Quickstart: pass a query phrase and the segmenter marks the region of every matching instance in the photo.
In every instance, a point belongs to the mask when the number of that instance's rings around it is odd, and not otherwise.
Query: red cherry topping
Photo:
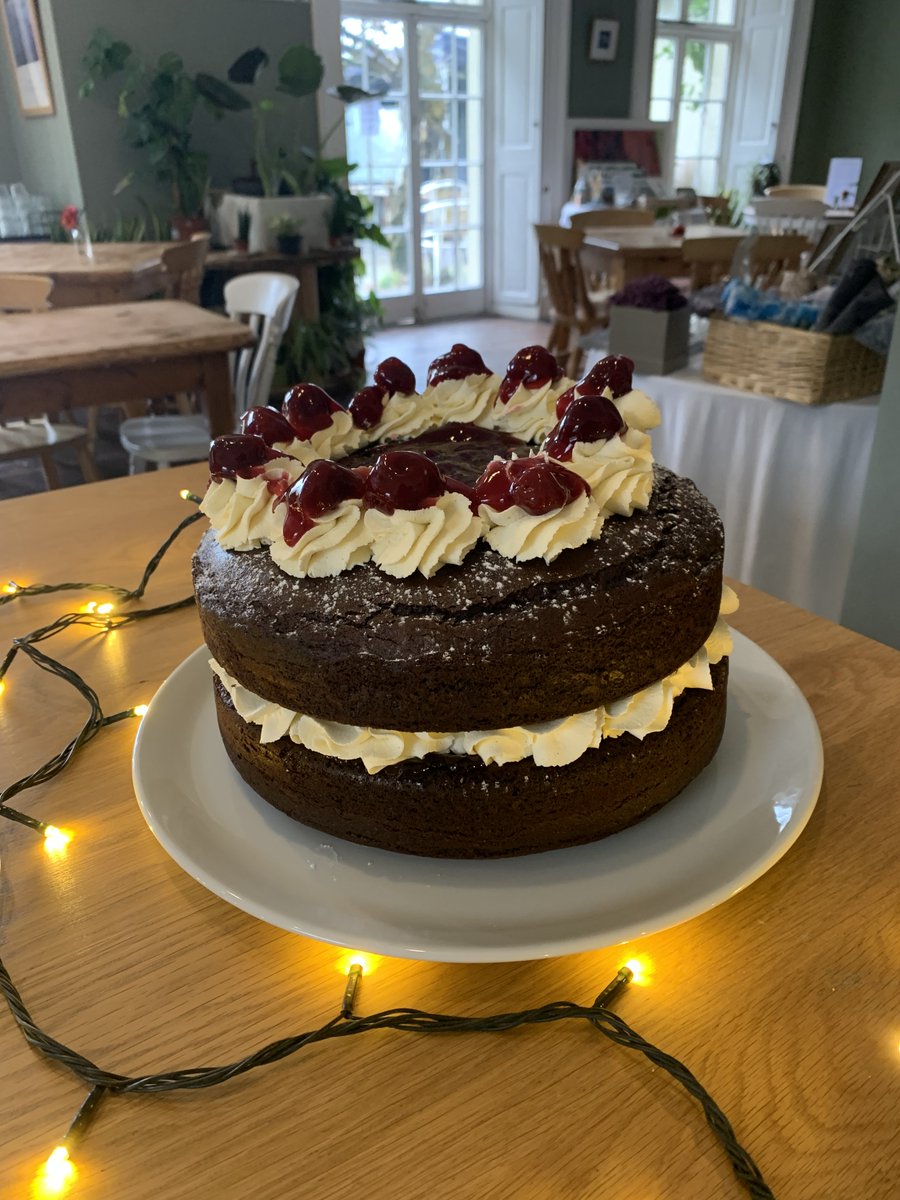
[[[478,352],[460,343],[455,343],[449,352],[435,359],[429,366],[427,380],[429,385],[434,386],[445,380],[460,380],[472,375],[489,375],[490,371]]]
[[[634,363],[629,357],[610,355],[598,361],[578,385],[577,389],[580,394],[602,394],[605,388],[609,388],[613,399],[621,397],[632,390],[633,382]]]
[[[559,508],[590,492],[588,484],[579,475],[539,456],[532,458],[505,460],[496,460],[491,463],[476,483],[475,489],[478,500],[496,511],[504,511],[514,505],[519,506],[532,515],[542,515]]]
[[[362,499],[365,489],[365,476],[330,460],[321,459],[313,462],[285,494],[283,501],[287,509],[284,524],[284,539],[289,546],[295,545],[306,531],[313,527],[316,521],[336,509],[343,500]]]
[[[389,357],[379,364],[374,374],[374,384],[389,395],[398,394],[408,395],[415,392],[416,383],[414,374],[407,364],[395,357]]]
[[[478,509],[478,499],[474,487],[468,484],[463,481],[444,474],[444,483],[447,491],[464,495],[467,499],[473,514],[477,515]]]
[[[384,452],[378,456],[366,483],[365,506],[390,514],[397,509],[410,510],[430,507],[447,489],[443,474],[434,462],[423,455],[412,451],[397,450]]]
[[[280,413],[270,407],[252,407],[241,418],[242,433],[259,436],[270,446],[276,443],[291,443],[295,438],[295,433],[289,424]]]
[[[242,478],[252,478],[263,473],[266,463],[287,456],[273,450],[260,436],[241,434],[219,436],[211,442],[209,454],[209,464],[211,477],[215,480]]]
[[[509,362],[506,374],[500,386],[498,397],[499,402],[507,403],[520,385],[528,389],[536,389],[550,382],[556,382],[562,375],[562,370],[554,356],[545,348],[538,345],[526,347],[517,352]]]
[[[620,413],[611,400],[599,395],[578,395],[569,405],[564,415],[550,432],[541,448],[543,452],[557,460],[570,461],[576,442],[589,442],[604,441],[625,432],[627,427]]]
[[[386,397],[380,387],[374,385],[365,387],[356,393],[349,403],[348,409],[355,425],[359,428],[368,430],[374,427],[382,418]]]
[[[282,413],[294,432],[294,436],[302,440],[309,440],[315,432],[328,428],[333,422],[333,413],[343,411],[340,406],[315,384],[301,383],[293,387],[286,393],[282,406]]]
[[[562,393],[558,398],[556,402],[556,415],[558,420],[564,416],[570,404],[576,395],[576,390],[578,385],[574,385]]]

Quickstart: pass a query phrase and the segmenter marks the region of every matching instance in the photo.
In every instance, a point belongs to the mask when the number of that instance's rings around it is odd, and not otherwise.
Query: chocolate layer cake
[[[454,347],[419,398],[409,369],[394,361],[351,405],[352,422],[315,388],[288,395],[283,414],[253,409],[242,437],[217,440],[210,455],[213,480],[204,507],[213,522],[193,561],[196,597],[213,670],[216,710],[225,748],[238,771],[261,796],[299,821],[335,837],[411,854],[465,858],[529,854],[588,842],[630,826],[676,796],[714,755],[724,726],[729,644],[722,587],[723,534],[718,515],[693,484],[654,464],[649,452],[650,402],[631,388],[627,360],[604,360],[581,385],[558,379],[531,350],[517,357],[502,385],[470,350],[462,358],[475,383],[453,374]],[[448,423],[438,420],[441,403],[465,419]],[[539,452],[509,429],[545,439]]]

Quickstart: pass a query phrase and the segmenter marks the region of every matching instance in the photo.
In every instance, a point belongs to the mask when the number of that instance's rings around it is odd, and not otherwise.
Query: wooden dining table
[[[616,291],[633,280],[652,274],[671,278],[687,274],[688,270],[682,252],[683,242],[691,238],[721,237],[736,243],[746,236],[746,231],[725,226],[700,224],[688,226],[683,236],[675,236],[671,228],[666,225],[607,227],[586,230],[582,251],[582,261],[587,269],[607,277],[609,287]]]
[[[131,242],[93,244],[91,257],[83,255],[75,244],[44,242],[0,243],[0,276],[10,274],[47,275],[53,280],[52,304],[55,308],[90,305],[115,304],[145,299],[163,291],[166,283],[161,254],[173,243]]]
[[[529,1009],[556,999],[589,1004],[626,958],[649,962],[647,986],[629,986],[613,1008],[648,1040],[684,1062],[720,1104],[779,1200],[891,1200],[900,1170],[897,1112],[900,1084],[900,924],[898,920],[900,652],[737,583],[742,609],[730,620],[784,666],[808,698],[825,742],[824,786],[808,826],[793,847],[763,875],[702,915],[634,942],[558,958],[478,965],[375,958],[360,985],[357,1012],[409,1006],[442,1013],[484,1014]],[[71,1200],[247,1200],[339,1200],[364,1194],[377,1200],[602,1200],[725,1200],[746,1196],[694,1100],[641,1054],[612,1044],[585,1023],[571,1021],[509,1033],[420,1035],[387,1030],[321,1044],[210,1089],[149,1097],[107,1095],[73,1158],[78,1174]],[[48,1033],[108,1070],[140,1075],[235,1061],[272,1040],[317,1027],[337,1013],[345,983],[346,951],[265,924],[209,892],[170,859],[148,828],[134,799],[130,762],[137,718],[102,729],[60,778],[15,798],[18,807],[75,835],[65,852],[51,858],[33,830],[0,819],[0,954],[35,1019]],[[205,488],[206,468],[194,466],[1,502],[1,576],[23,584],[75,579],[134,585],[151,553],[187,510],[178,490]],[[21,1198],[87,1093],[84,1084],[31,1049],[5,1009],[0,1012],[0,1192]],[[106,633],[75,626],[41,647],[85,676],[109,714],[144,702],[201,640],[197,612],[190,607]],[[3,787],[40,764],[73,737],[85,715],[85,703],[58,679],[17,660],[0,701]],[[0,645],[104,594],[87,591],[21,598],[0,608]],[[205,521],[189,528],[166,557],[142,605],[164,604],[190,594],[190,558]]]
[[[37,416],[79,406],[92,407],[188,392],[204,394],[212,437],[230,431],[235,419],[228,353],[252,344],[255,336],[247,326],[180,300],[150,300],[132,304],[88,306],[29,313],[6,314],[0,322],[0,420]]]

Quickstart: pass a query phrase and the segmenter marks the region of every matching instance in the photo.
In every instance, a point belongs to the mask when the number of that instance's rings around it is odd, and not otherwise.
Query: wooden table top
[[[96,243],[93,247],[93,257],[88,258],[81,254],[74,244],[47,242],[0,243],[0,274],[20,273],[48,275],[58,280],[73,280],[81,282],[94,277],[105,282],[124,281],[139,273],[158,269],[161,265],[162,254],[172,243],[133,242],[129,243]]]
[[[0,378],[87,367],[94,365],[124,364],[149,360],[228,351],[252,344],[254,337],[249,328],[237,322],[182,301],[169,300],[147,301],[131,303],[82,306],[32,313],[5,314],[0,326]]]
[[[253,253],[228,249],[211,251],[207,256],[205,264],[208,270],[226,270],[232,273],[241,273],[259,270],[286,270],[290,272],[302,265],[309,264],[319,266],[348,261],[359,257],[360,251],[357,245],[307,249],[299,255],[285,255],[273,250]]]
[[[467,966],[382,959],[361,984],[359,1012],[406,1006],[466,1014],[510,1011],[560,999],[589,1002],[631,954],[647,955],[656,969],[648,988],[630,987],[615,1007],[642,1035],[686,1063],[719,1102],[780,1200],[889,1200],[900,1168],[896,1118],[900,1062],[900,926],[896,914],[900,812],[897,800],[900,653],[743,586],[735,623],[786,667],[810,699],[825,740],[825,786],[809,826],[786,856],[751,886],[701,917],[628,946],[531,963]],[[75,1159],[80,1173],[72,1200],[282,1199],[296,1189],[311,1200],[340,1200],[363,1192],[379,1200],[548,1200],[726,1200],[745,1196],[695,1102],[640,1056],[612,1045],[588,1027],[566,1025],[511,1034],[419,1037],[389,1031],[325,1044],[201,1094],[105,1100]],[[129,762],[136,724],[126,721],[100,732],[61,779],[20,799],[20,808],[76,833],[64,858],[48,859],[33,832],[0,820],[2,956],[40,1025],[105,1068],[134,1073],[229,1062],[273,1039],[315,1027],[335,1014],[343,987],[339,951],[266,925],[210,894],[171,861],[146,827],[133,797]],[[150,554],[187,510],[177,490],[204,487],[206,468],[196,466],[2,502],[2,580],[96,579],[133,585]],[[33,1173],[64,1133],[86,1090],[71,1076],[39,1059],[3,1010],[0,1014],[2,1169],[5,1195],[26,1197]],[[76,628],[43,646],[81,671],[97,689],[107,713],[142,702],[201,640],[196,612],[189,609],[100,636]],[[49,757],[73,734],[85,713],[82,701],[46,673],[16,662],[0,704],[4,785]],[[0,609],[3,645],[91,597],[27,598]],[[167,557],[147,598],[154,605],[189,592],[189,558],[202,529],[197,523]]]
[[[694,225],[687,227],[684,238],[673,236],[669,226],[642,226],[602,227],[587,231],[583,245],[616,253],[624,253],[636,257],[644,255],[659,257],[669,252],[672,257],[680,257],[683,242],[688,239],[704,237],[721,237],[736,240],[746,237],[747,231],[723,226],[707,225]]]

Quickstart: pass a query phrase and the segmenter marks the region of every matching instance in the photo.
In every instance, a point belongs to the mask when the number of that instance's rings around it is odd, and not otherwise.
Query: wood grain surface
[[[900,1077],[900,930],[896,910],[900,808],[897,802],[900,653],[741,586],[742,609],[733,622],[783,664],[809,698],[824,736],[825,787],[809,826],[789,853],[759,880],[711,912],[627,947],[529,963],[469,966],[382,959],[362,982],[361,1012],[401,1005],[471,1015],[593,998],[625,957],[647,954],[655,969],[649,986],[629,988],[616,1007],[646,1038],[686,1062],[723,1107],[780,1200],[885,1200],[898,1194],[897,1102]],[[662,1072],[586,1027],[572,1025],[500,1034],[422,1038],[390,1031],[318,1046],[210,1091],[155,1098],[107,1099],[77,1156],[77,1199],[339,1200],[365,1195],[384,1200],[726,1200],[745,1196],[696,1104]],[[59,780],[21,799],[29,813],[75,830],[66,857],[53,862],[30,831],[0,820],[0,940],[3,958],[40,1024],[106,1068],[135,1073],[233,1061],[270,1040],[319,1025],[337,1012],[343,985],[339,951],[268,926],[211,895],[167,857],[143,822],[132,793],[130,762],[135,722],[103,730]],[[186,511],[179,487],[204,488],[205,469],[192,467],[2,502],[1,580],[100,579],[132,585],[157,545]],[[33,1173],[64,1132],[85,1092],[77,1080],[32,1052],[7,1014],[0,1011],[0,1195],[27,1198]],[[189,610],[103,635],[73,630],[45,646],[87,676],[108,712],[149,700],[158,684],[201,642],[196,612]],[[17,662],[0,703],[3,785],[42,762],[72,736],[84,714],[81,701],[48,675]],[[76,607],[72,598],[20,600],[0,610],[3,642]],[[198,523],[171,552],[146,599],[155,605],[185,595]]]
[[[7,314],[0,324],[0,379],[46,372],[141,362],[157,359],[195,356],[206,353],[222,353],[253,343],[253,334],[246,326],[182,301],[160,300],[129,304],[79,307],[44,312]]]
[[[0,273],[46,274],[61,280],[77,279],[81,281],[90,278],[125,281],[137,273],[161,267],[162,252],[172,243],[98,243],[93,246],[93,257],[89,258],[80,253],[74,244],[45,242],[0,243]]]
[[[660,255],[679,258],[683,241],[697,237],[723,237],[737,241],[746,236],[746,231],[711,225],[690,226],[686,237],[674,237],[669,226],[642,226],[603,227],[586,231],[585,245],[616,253],[621,252],[634,257],[648,256],[655,257]]]

